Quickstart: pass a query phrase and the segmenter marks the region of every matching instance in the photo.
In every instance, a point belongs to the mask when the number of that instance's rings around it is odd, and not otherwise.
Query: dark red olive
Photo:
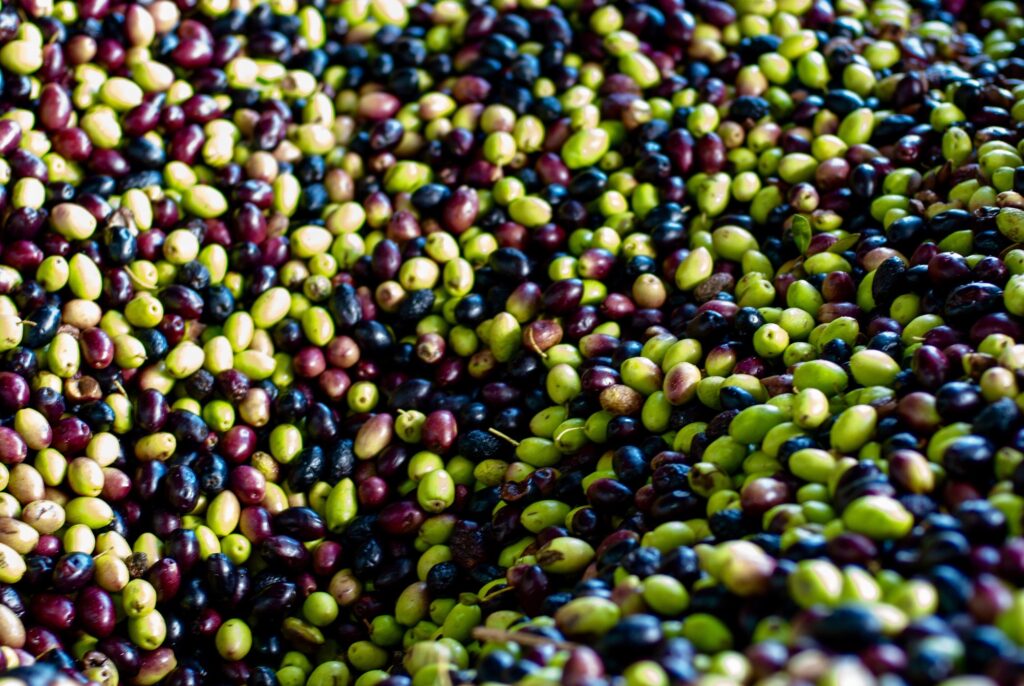
[[[72,161],[82,162],[88,159],[93,151],[92,143],[85,131],[76,127],[62,129],[52,136],[54,149],[62,156]]]
[[[474,189],[462,185],[454,191],[451,198],[447,199],[441,211],[441,222],[446,229],[457,235],[472,226],[480,210],[479,200]]]
[[[60,594],[47,592],[39,592],[30,601],[29,610],[33,619],[44,627],[56,632],[68,631],[73,625],[76,618],[74,602],[66,596]]]
[[[351,379],[347,373],[342,369],[332,368],[327,368],[317,378],[317,383],[319,387],[328,398],[335,401],[340,400],[344,397],[352,383]]]
[[[204,303],[202,297],[194,290],[185,286],[175,284],[167,287],[160,294],[160,299],[166,311],[178,315],[189,320],[199,319],[203,315]]]
[[[583,284],[581,280],[573,278],[556,281],[549,286],[543,293],[543,304],[546,311],[555,315],[567,314],[580,305],[583,294]]]
[[[398,474],[402,473],[405,469],[411,456],[410,452],[402,444],[395,443],[385,448],[375,459],[377,475],[388,480]]]
[[[2,259],[5,264],[23,272],[35,270],[44,258],[43,250],[35,243],[25,240],[19,240],[12,242],[5,246],[2,255]]]
[[[116,619],[115,607],[111,596],[105,591],[96,586],[87,586],[78,593],[75,602],[75,615],[81,628],[89,634],[97,638],[104,638],[111,635],[114,631]]]
[[[12,119],[4,120],[0,124],[0,154],[7,155],[14,151],[20,143],[22,135],[22,131],[20,125]]]
[[[164,557],[157,561],[147,572],[147,579],[155,588],[159,602],[166,602],[172,600],[178,593],[181,583],[181,573],[180,568],[176,560],[170,557]]]
[[[585,278],[594,279],[601,281],[609,277],[615,264],[615,256],[610,252],[603,249],[592,248],[585,251],[579,258],[578,267],[580,275]]]
[[[257,505],[263,500],[266,490],[266,477],[260,471],[249,465],[240,465],[232,470],[230,478],[230,487],[243,505]]]
[[[103,469],[104,477],[104,483],[101,497],[111,503],[118,502],[127,498],[131,491],[132,485],[131,479],[121,470],[114,467],[106,467]]]
[[[491,407],[506,407],[513,404],[519,399],[521,392],[517,387],[505,382],[493,382],[484,385],[481,391],[481,398],[485,404]]]
[[[19,464],[25,460],[28,452],[28,448],[24,440],[13,428],[7,427],[0,427],[0,463],[11,465]]]
[[[606,388],[621,383],[621,378],[618,372],[614,369],[610,367],[599,365],[599,366],[588,368],[581,374],[581,379],[583,390],[593,393],[599,393]]]
[[[609,512],[627,505],[633,500],[633,492],[624,484],[617,480],[608,478],[602,478],[593,482],[587,490],[587,499],[596,510]]]
[[[59,421],[54,427],[52,447],[65,455],[71,455],[82,454],[92,437],[92,431],[84,421],[76,417],[69,417]]]
[[[262,243],[267,237],[267,219],[257,206],[251,203],[243,202],[237,210],[233,219],[236,239],[242,242]]]
[[[458,434],[457,424],[455,416],[449,410],[437,410],[428,414],[422,425],[422,442],[427,450],[441,454],[447,453],[453,445]]]
[[[18,147],[8,157],[11,169],[15,177],[25,178],[27,177],[37,179],[45,183],[49,180],[49,174],[48,167],[42,159],[25,148]]]
[[[117,636],[110,636],[101,640],[97,645],[97,650],[114,662],[117,667],[120,676],[133,677],[139,673],[142,662],[139,649],[127,639]]]
[[[30,399],[30,387],[23,376],[10,372],[0,372],[0,413],[10,415],[27,406]]]
[[[4,226],[4,232],[10,239],[37,240],[42,229],[49,215],[45,209],[37,209],[26,207],[20,207],[10,212],[6,219]]]
[[[209,42],[193,39],[187,39],[179,42],[177,47],[171,52],[171,58],[181,67],[185,69],[197,69],[207,66],[213,60],[213,53],[212,46]]]
[[[104,369],[112,363],[114,358],[114,346],[110,337],[101,329],[96,327],[82,331],[79,337],[79,343],[84,361],[94,369]]]
[[[257,544],[270,537],[273,533],[270,514],[264,507],[247,507],[242,510],[239,524],[242,534],[253,543]]]
[[[423,511],[413,503],[406,501],[401,501],[387,506],[379,513],[377,523],[383,532],[392,536],[404,536],[416,533],[425,518]]]
[[[402,263],[401,253],[396,243],[390,240],[386,239],[377,243],[371,255],[371,266],[373,275],[382,281],[392,279],[397,275]]]
[[[36,545],[34,552],[36,554],[52,558],[60,555],[63,549],[63,544],[60,538],[52,534],[46,534],[39,537],[39,541]]]
[[[671,161],[675,172],[684,175],[688,173],[693,165],[695,142],[691,133],[686,128],[678,128],[672,130],[668,135],[664,147],[664,151]]]
[[[327,364],[323,351],[317,347],[309,346],[304,348],[294,355],[293,360],[293,370],[297,376],[307,379],[312,379],[317,377],[326,370]]]
[[[722,140],[717,134],[712,132],[704,135],[697,141],[694,150],[699,168],[705,173],[714,174],[724,170],[727,163],[725,146]]]
[[[55,83],[48,83],[42,87],[39,96],[39,103],[38,114],[40,123],[48,130],[60,130],[66,126],[70,118],[72,110],[71,100],[65,88]]]
[[[516,597],[520,605],[530,614],[539,614],[543,606],[543,602],[550,592],[550,583],[546,575],[538,565],[530,565],[520,569],[513,568],[509,573],[512,584],[516,590]]]
[[[236,425],[223,434],[218,444],[218,449],[227,460],[236,464],[244,462],[252,455],[256,448],[257,436],[251,427],[240,425]]]
[[[122,125],[124,132],[130,136],[139,137],[155,129],[160,122],[160,107],[156,101],[145,101],[127,112],[122,119]]]
[[[175,560],[183,573],[187,573],[200,561],[200,552],[198,540],[194,531],[186,529],[179,529],[166,538],[166,554]]]
[[[942,349],[954,344],[963,342],[963,333],[949,326],[941,325],[930,330],[923,335],[923,344]]]
[[[213,637],[223,623],[223,619],[219,612],[212,608],[207,607],[200,610],[198,617],[192,622],[192,628],[198,635],[206,637]]]
[[[194,163],[205,141],[205,137],[201,128],[196,124],[191,124],[174,133],[168,144],[168,157],[173,160],[185,163],[190,165]]]
[[[62,642],[55,632],[40,626],[28,626],[25,632],[25,641],[24,650],[28,655],[36,657],[54,651],[60,651],[64,648]]]
[[[338,570],[341,560],[342,548],[340,544],[334,541],[324,540],[317,545],[313,552],[313,569],[314,573],[320,576],[328,576],[333,574]]]
[[[1010,606],[1013,597],[1004,582],[992,574],[981,574],[973,582],[968,604],[968,609],[976,621],[986,624],[991,623]]]
[[[1004,286],[1010,276],[1009,271],[1004,262],[999,257],[989,255],[984,257],[976,263],[972,269],[974,277],[982,281],[988,282],[1000,287]]]
[[[969,331],[969,339],[973,345],[978,345],[987,337],[994,334],[1006,335],[1015,340],[1020,340],[1024,335],[1024,331],[1016,319],[1004,312],[993,312],[984,315],[973,321]],[[994,291],[987,289],[987,297],[990,301],[986,307],[994,306],[990,299],[995,298]]]
[[[769,477],[761,477],[750,482],[741,490],[741,505],[744,513],[759,517],[772,508],[789,500],[790,496],[790,490],[787,484],[783,481]]]
[[[95,173],[112,177],[119,177],[128,174],[131,169],[129,162],[119,151],[108,149],[100,149],[93,152],[88,161],[89,169]]]
[[[921,385],[930,390],[938,388],[945,379],[948,372],[949,363],[942,351],[932,345],[924,345],[913,351],[913,360],[910,365],[913,374]]]
[[[370,509],[377,509],[383,505],[387,500],[390,490],[387,481],[378,476],[369,476],[360,480],[357,487],[357,496],[360,506]]]

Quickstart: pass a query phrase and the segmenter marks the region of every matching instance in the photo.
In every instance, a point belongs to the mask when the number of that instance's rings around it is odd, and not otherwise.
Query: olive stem
[[[488,432],[503,439],[511,444],[516,447],[520,446],[520,442],[497,430],[493,428],[488,428]]]
[[[125,269],[125,273],[128,275],[129,279],[133,281],[137,284],[147,289],[156,287],[155,286],[144,281],[133,273],[131,269]]]
[[[539,346],[536,344],[534,334],[532,328],[528,327],[526,333],[529,339],[529,343],[533,350],[540,355],[543,359],[547,359],[548,355],[544,350],[539,349]]]
[[[575,426],[573,427],[569,427],[565,429],[552,437],[557,442],[564,436],[569,433],[577,431],[583,431],[585,427],[579,426]]]
[[[507,641],[530,647],[552,645],[559,649],[568,650],[575,649],[578,645],[570,642],[558,641],[537,635],[520,632],[514,632],[485,627],[476,627],[472,633],[474,638],[481,641]]]
[[[515,590],[514,586],[509,585],[505,587],[487,594],[482,600],[486,601],[497,597],[504,594],[511,592]]]
[[[437,671],[438,679],[441,685],[442,686],[453,686],[448,668],[447,661],[439,659],[437,663]]]

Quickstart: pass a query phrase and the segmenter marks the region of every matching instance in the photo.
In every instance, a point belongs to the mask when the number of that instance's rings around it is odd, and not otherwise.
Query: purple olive
[[[427,450],[443,455],[449,451],[453,445],[458,434],[457,424],[455,416],[449,410],[437,410],[428,414],[422,425],[422,443]]]
[[[283,535],[274,535],[263,540],[260,544],[260,554],[267,562],[286,571],[297,572],[304,570],[309,566],[310,554],[302,544],[295,538]]]
[[[26,459],[28,452],[28,448],[24,440],[14,429],[7,427],[0,427],[0,463],[8,465],[14,465],[22,462]]]
[[[159,602],[167,602],[173,599],[177,594],[181,584],[181,573],[180,568],[176,560],[170,557],[164,557],[159,560],[148,570],[146,578],[155,588]]]
[[[165,499],[168,504],[176,513],[185,514],[193,510],[198,502],[200,494],[200,485],[198,477],[193,469],[184,465],[173,465],[167,470],[166,474],[161,481]]]
[[[74,623],[76,614],[73,600],[63,595],[41,591],[30,600],[29,611],[33,619],[44,627],[57,632],[62,632],[70,630]]]
[[[166,541],[166,554],[177,562],[183,573],[188,573],[199,562],[200,556],[199,542],[193,530],[179,529],[171,534]]]
[[[97,646],[97,650],[114,662],[120,675],[131,678],[138,674],[141,666],[142,657],[138,648],[127,639],[117,636],[110,636],[100,640]]]
[[[55,589],[65,593],[76,591],[82,588],[92,580],[94,572],[93,558],[83,553],[71,553],[58,560],[52,572],[52,582]]]
[[[322,538],[326,532],[326,526],[322,518],[314,511],[307,507],[292,507],[284,510],[276,515],[273,520],[273,530],[277,533],[302,541],[310,541]]]
[[[405,536],[415,533],[423,522],[425,518],[423,511],[412,502],[402,501],[386,506],[378,515],[377,524],[385,533],[391,536]]]
[[[251,610],[254,616],[270,618],[280,616],[285,616],[300,601],[295,584],[287,582],[279,582],[273,584],[256,594],[252,600]]]
[[[80,590],[75,601],[75,615],[79,624],[86,632],[95,637],[101,639],[111,635],[115,628],[116,615],[114,601],[107,592],[95,586],[88,586]]]
[[[239,465],[232,470],[229,483],[232,490],[243,505],[257,505],[264,499],[266,491],[266,477],[257,469],[248,465]]]
[[[271,522],[272,519],[270,513],[264,507],[247,507],[242,510],[239,523],[242,534],[250,541],[255,544],[260,543],[271,536],[273,532]]]

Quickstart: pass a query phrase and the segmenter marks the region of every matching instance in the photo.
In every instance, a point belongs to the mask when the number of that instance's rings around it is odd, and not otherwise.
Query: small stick
[[[573,427],[569,427],[552,437],[556,442],[560,440],[564,436],[569,433],[579,431],[585,431],[584,427],[580,426]]]
[[[571,642],[557,641],[542,636],[521,632],[513,632],[485,627],[478,627],[473,629],[472,636],[476,639],[482,641],[507,641],[530,647],[552,645],[559,649],[566,650],[573,650],[579,646]]]
[[[547,359],[548,356],[546,352],[540,349],[535,340],[533,329],[528,327],[526,333],[529,338],[529,342],[535,352],[537,352],[543,359]]]
[[[488,428],[488,432],[505,440],[517,448],[520,444],[520,442],[497,430],[493,428]]]
[[[511,592],[515,590],[514,586],[509,585],[499,590],[494,591],[480,599],[486,601],[506,593]]]
[[[124,269],[130,279],[145,289],[155,288],[155,284],[150,284],[144,281],[139,277],[133,273],[131,269]]]
[[[437,671],[437,678],[439,679],[441,686],[453,686],[447,662],[444,660],[439,660],[437,663],[438,670]]]

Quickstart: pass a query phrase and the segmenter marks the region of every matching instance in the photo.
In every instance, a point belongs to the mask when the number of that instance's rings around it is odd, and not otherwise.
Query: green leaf
[[[798,214],[793,217],[791,227],[791,231],[795,243],[801,254],[804,254],[808,248],[812,235],[811,225],[808,219],[802,215]]]
[[[838,254],[854,248],[860,240],[860,233],[855,233],[853,234],[849,234],[838,240],[829,248],[829,252]]]

